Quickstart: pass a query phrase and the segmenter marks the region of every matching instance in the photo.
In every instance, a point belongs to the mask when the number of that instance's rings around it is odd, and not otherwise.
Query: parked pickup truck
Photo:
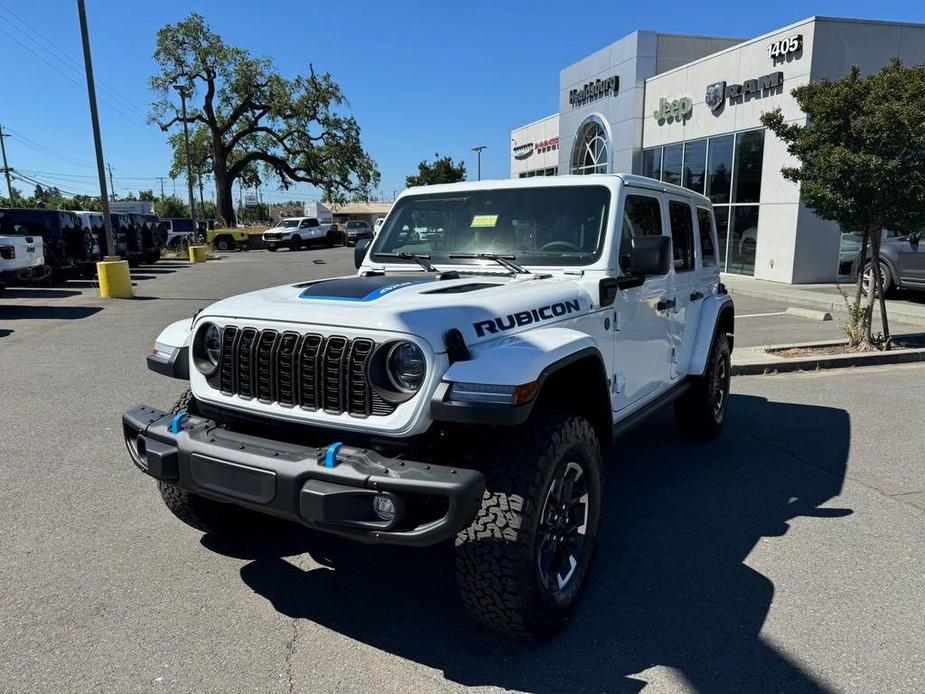
[[[44,273],[44,246],[42,237],[17,234],[0,235],[0,293],[8,280],[26,280],[43,277]]]

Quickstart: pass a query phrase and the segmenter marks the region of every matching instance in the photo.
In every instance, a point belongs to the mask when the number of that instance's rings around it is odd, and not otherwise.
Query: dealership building
[[[793,88],[823,78],[840,78],[855,63],[866,73],[878,70],[896,56],[907,64],[925,64],[925,25],[814,17],[752,39],[680,35],[638,30],[560,71],[559,112],[511,131],[511,177],[630,172],[685,186],[710,197],[714,205],[725,271],[785,283],[833,282],[845,268],[839,227],[817,217],[801,203],[798,184],[783,179],[781,167],[794,164],[783,143],[761,126],[760,115],[779,106],[788,122],[805,123],[806,118],[791,95]]]

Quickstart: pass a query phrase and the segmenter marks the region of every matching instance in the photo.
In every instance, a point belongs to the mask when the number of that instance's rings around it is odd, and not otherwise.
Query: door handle
[[[676,303],[675,299],[663,299],[658,302],[656,307],[658,312],[666,311],[676,306]]]
[[[703,293],[699,291],[695,291],[690,294],[690,301],[697,301],[703,298]]]

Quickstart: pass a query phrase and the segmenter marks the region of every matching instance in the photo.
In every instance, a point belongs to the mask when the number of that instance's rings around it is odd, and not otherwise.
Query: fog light
[[[396,506],[394,500],[389,496],[380,494],[374,497],[372,501],[373,508],[377,516],[382,520],[388,522],[392,521],[396,514]]]

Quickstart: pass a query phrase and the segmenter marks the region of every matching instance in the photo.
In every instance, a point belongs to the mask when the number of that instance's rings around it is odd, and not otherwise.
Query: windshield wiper
[[[420,254],[404,252],[395,253],[391,252],[379,252],[374,255],[378,257],[397,258],[414,260],[416,262],[427,272],[439,272],[429,261],[432,256],[425,254]]]
[[[504,255],[492,253],[452,253],[447,256],[453,259],[485,259],[494,261],[517,274],[534,274],[533,272],[514,262],[517,256],[511,255]]]

